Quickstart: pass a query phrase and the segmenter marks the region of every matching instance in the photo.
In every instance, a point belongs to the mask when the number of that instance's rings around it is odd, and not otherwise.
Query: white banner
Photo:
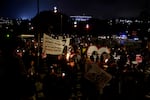
[[[66,41],[65,46],[69,47],[70,43],[70,38],[66,38]]]
[[[87,50],[87,55],[89,59],[90,57],[95,50],[98,54],[99,56],[99,57],[103,54],[101,53],[105,53],[104,52],[108,54],[110,54],[110,52],[108,48],[106,47],[97,48],[97,46],[93,45],[94,46],[89,46]]]
[[[58,55],[62,54],[63,52],[64,46],[64,42],[61,40],[55,39],[48,35],[44,34],[43,39],[43,51],[45,54]]]

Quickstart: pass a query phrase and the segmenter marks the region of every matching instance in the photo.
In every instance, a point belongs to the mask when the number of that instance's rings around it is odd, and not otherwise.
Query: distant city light
[[[127,39],[127,35],[123,34],[119,36],[121,37],[119,38],[123,39]]]
[[[140,39],[136,37],[132,39],[136,41]]]
[[[91,18],[93,17],[90,16],[69,16],[76,21],[87,21]]]
[[[89,29],[89,24],[86,24],[86,29]]]

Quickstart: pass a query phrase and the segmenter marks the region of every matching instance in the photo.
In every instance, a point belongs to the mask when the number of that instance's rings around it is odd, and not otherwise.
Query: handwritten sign
[[[104,88],[107,83],[112,79],[112,75],[105,71],[101,68],[95,63],[91,63],[93,64],[86,66],[90,68],[84,68],[89,70],[85,70],[88,72],[85,72],[85,78],[90,81],[94,83],[95,83],[98,88]]]
[[[43,40],[43,52],[47,54],[58,55],[62,54],[63,52],[64,46],[64,42],[61,40],[55,39],[45,34],[44,33]]]

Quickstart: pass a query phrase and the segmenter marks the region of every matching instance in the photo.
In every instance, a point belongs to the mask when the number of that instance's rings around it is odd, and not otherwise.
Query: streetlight
[[[58,11],[56,5],[54,8],[54,13],[57,13]]]
[[[62,20],[63,16],[64,15],[60,14],[60,34],[62,34]],[[58,12],[58,10],[56,6],[53,8],[53,12],[56,13]]]
[[[77,21],[74,21],[74,28],[78,27],[77,26]]]

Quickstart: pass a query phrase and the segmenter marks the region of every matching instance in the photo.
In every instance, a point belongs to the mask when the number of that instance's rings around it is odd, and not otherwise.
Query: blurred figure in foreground
[[[26,82],[27,77],[27,73],[26,72],[25,67],[22,60],[16,53],[17,47],[22,45],[19,45],[23,43],[23,42],[16,37],[15,36],[5,37],[5,35],[1,35],[3,36],[0,36],[0,48],[1,52],[0,59],[0,81],[1,79],[0,86],[0,98],[3,98],[3,100],[23,100],[26,94],[26,91],[27,87],[25,86],[27,81]]]

